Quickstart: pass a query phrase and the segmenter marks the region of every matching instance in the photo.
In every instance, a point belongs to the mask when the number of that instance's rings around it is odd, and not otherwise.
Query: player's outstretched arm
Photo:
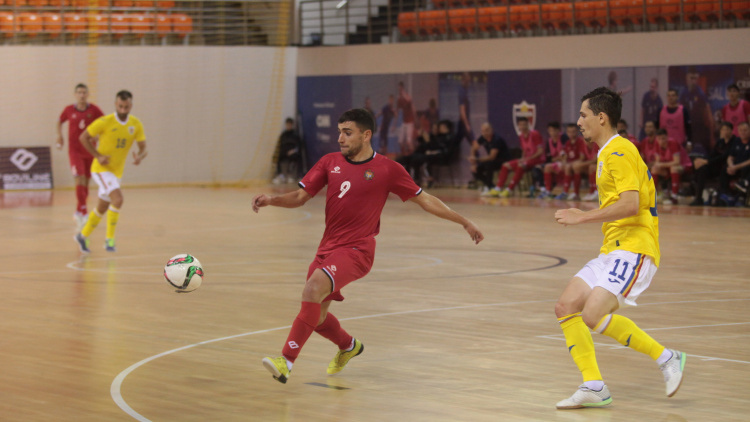
[[[109,160],[109,156],[106,156],[99,153],[93,145],[96,138],[92,136],[88,133],[88,130],[84,130],[81,134],[79,139],[83,147],[95,158],[103,165],[108,164]]]
[[[134,165],[139,165],[142,160],[148,155],[148,152],[146,148],[146,142],[145,140],[143,141],[139,141],[136,143],[138,148],[137,152],[134,151],[133,154],[134,161],[133,162]]]
[[[439,199],[423,191],[422,193],[410,199],[410,201],[414,202],[421,206],[423,210],[441,218],[460,224],[469,234],[472,240],[477,244],[482,241],[484,237],[477,226],[472,222],[450,208]]]
[[[555,213],[555,219],[559,224],[568,225],[573,225],[585,223],[599,223],[608,222],[630,217],[638,214],[640,204],[638,191],[627,191],[620,194],[620,199],[613,204],[605,208],[586,211],[574,208],[557,210]]]
[[[253,198],[252,203],[253,211],[257,213],[261,207],[269,206],[274,206],[288,208],[295,208],[303,205],[313,197],[303,189],[300,188],[295,191],[276,196],[271,196],[263,194],[257,195]]]
[[[56,125],[56,131],[57,135],[55,145],[58,149],[62,149],[63,145],[64,147],[64,142],[62,132],[62,123],[58,121]]]

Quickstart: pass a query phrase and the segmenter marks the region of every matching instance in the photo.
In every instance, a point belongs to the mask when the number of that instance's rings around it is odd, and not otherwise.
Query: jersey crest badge
[[[133,135],[135,131],[135,127],[133,126],[129,126],[128,129],[129,134],[132,135]]]
[[[365,171],[364,176],[365,180],[372,180],[374,177],[374,172],[370,169],[369,169]]]

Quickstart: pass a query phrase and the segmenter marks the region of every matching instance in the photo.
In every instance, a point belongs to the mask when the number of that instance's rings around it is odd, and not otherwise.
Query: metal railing
[[[288,45],[291,33],[293,13],[293,0],[273,1],[191,1],[73,0],[4,0],[0,0],[0,44],[32,44],[55,45],[88,44],[115,45],[167,45],[174,44],[197,45],[266,45],[275,46]]]
[[[642,32],[662,30],[680,30],[747,26],[750,21],[750,2],[743,0],[576,0],[566,2],[535,0],[340,0],[307,0],[300,3],[298,14],[298,32],[300,45],[335,45],[453,39],[468,39],[502,37],[537,36],[613,32]]]

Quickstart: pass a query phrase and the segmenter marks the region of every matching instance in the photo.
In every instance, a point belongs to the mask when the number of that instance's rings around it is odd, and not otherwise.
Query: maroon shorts
[[[332,285],[332,293],[325,298],[323,302],[332,300],[341,301],[345,300],[340,291],[342,288],[352,282],[365,276],[371,270],[374,259],[375,239],[368,239],[368,240],[354,247],[343,247],[332,251],[326,254],[321,254],[317,255],[314,261],[310,264],[307,278],[308,280],[316,269],[321,269],[328,277],[331,281]]]
[[[71,169],[73,176],[84,176],[87,178],[91,178],[91,166],[93,162],[94,157],[86,153],[85,155],[76,151],[71,150],[69,153],[69,158],[71,166]]]

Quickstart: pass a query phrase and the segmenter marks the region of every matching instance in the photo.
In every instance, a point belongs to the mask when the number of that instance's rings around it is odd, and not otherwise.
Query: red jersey
[[[550,137],[548,140],[548,154],[549,158],[553,158],[561,155],[564,149],[565,144],[563,144],[562,139],[562,135],[558,134],[555,138]]]
[[[523,133],[519,134],[519,135],[523,158],[527,159],[536,153],[538,149],[544,145],[543,139],[539,132],[535,130],[531,130],[528,134],[524,135]],[[528,161],[527,165],[533,165],[540,164],[545,162],[545,157],[543,153],[532,161]]]
[[[75,104],[67,106],[60,115],[60,124],[68,120],[68,145],[69,153],[73,153],[80,154],[86,157],[91,157],[90,153],[84,149],[80,142],[80,137],[83,131],[95,120],[104,115],[100,109],[94,103],[89,103],[84,111],[77,109]]]
[[[639,151],[640,153],[641,147],[641,142],[637,140],[634,136],[630,136],[629,139],[636,147]]]
[[[639,150],[645,162],[651,162],[656,159],[655,155],[656,151],[659,147],[655,136],[653,137],[646,137],[641,140],[640,146]]]
[[[374,238],[379,232],[380,216],[389,193],[396,193],[403,202],[418,195],[423,191],[412,179],[402,165],[374,152],[373,157],[363,162],[351,162],[339,152],[324,155],[304,177],[299,184],[310,196],[314,196],[327,184],[325,216],[326,227],[318,249],[318,254],[325,254],[342,247],[349,247]]]
[[[412,101],[407,99],[400,95],[397,101],[397,107],[402,109],[402,123],[413,123],[415,120],[415,115]]]
[[[568,162],[584,160],[588,157],[586,144],[582,137],[578,137],[570,140],[565,144],[563,153],[564,153]]]
[[[670,162],[674,160],[674,155],[677,154],[680,158],[680,164],[684,167],[691,167],[692,165],[688,155],[680,143],[673,139],[669,138],[666,147],[662,148],[657,142],[656,156],[657,162]]]
[[[726,121],[733,124],[733,133],[735,136],[739,136],[738,131],[738,125],[743,122],[747,122],[750,115],[750,103],[741,99],[735,108],[730,104],[726,104],[721,110],[722,121]]]
[[[590,160],[597,160],[598,153],[599,149],[599,145],[594,142],[592,142],[587,145],[587,161]]]

